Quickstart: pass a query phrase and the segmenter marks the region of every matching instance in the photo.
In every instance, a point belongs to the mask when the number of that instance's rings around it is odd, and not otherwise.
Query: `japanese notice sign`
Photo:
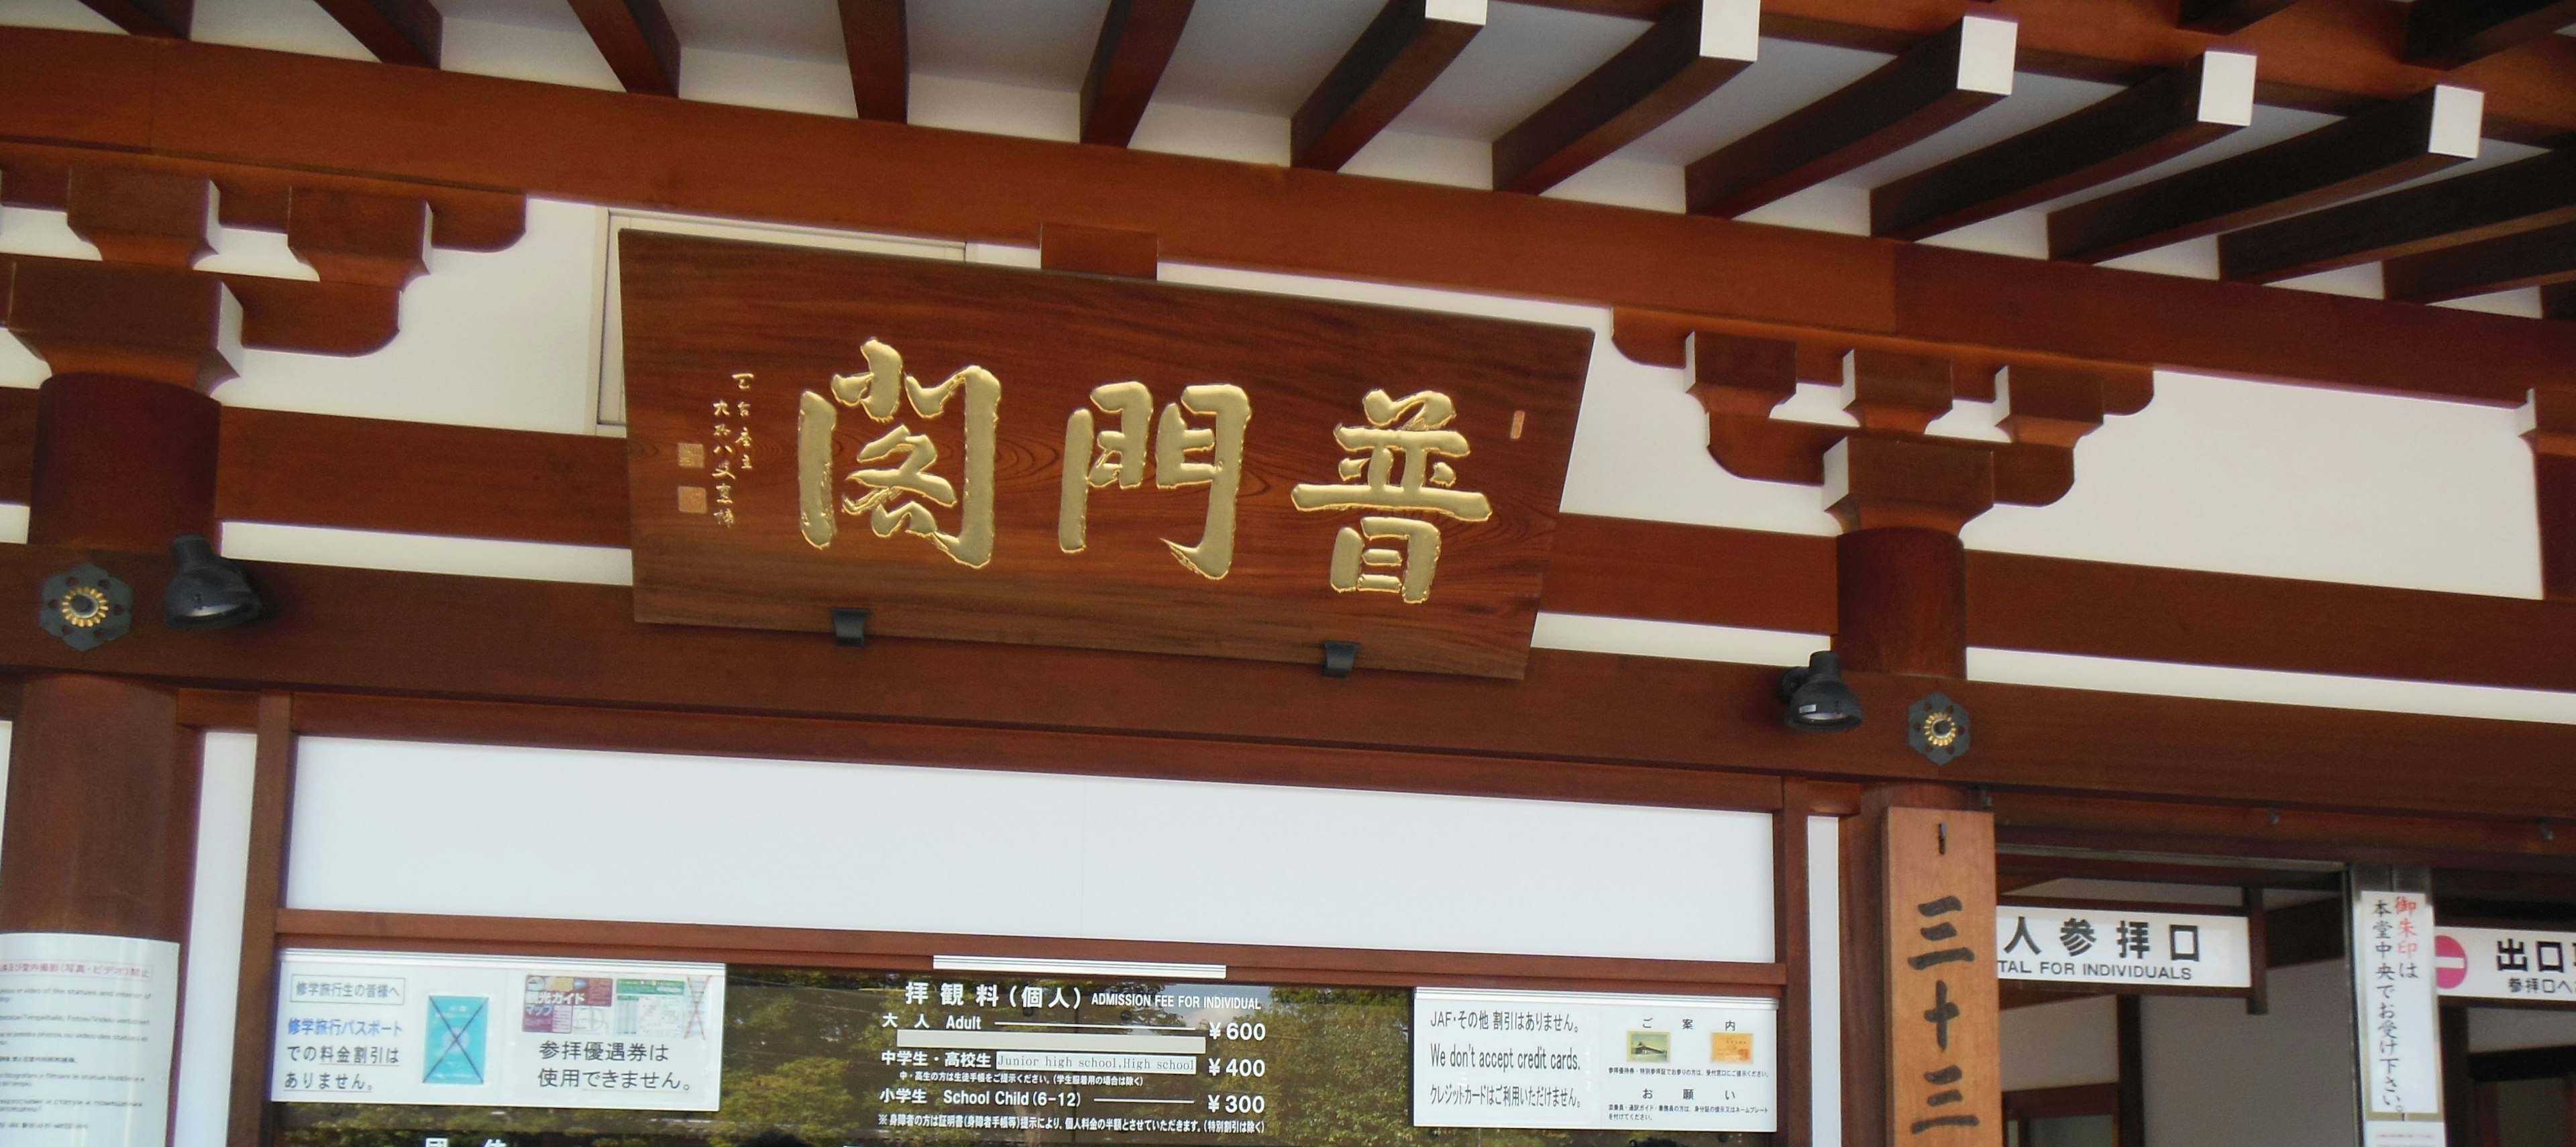
[[[2008,903],[1997,909],[1995,953],[1999,977],[2008,980],[2185,988],[2240,988],[2250,986],[2249,934],[2243,915],[2169,913],[2107,907],[2028,906]]]
[[[833,609],[868,609],[870,633],[1313,662],[1326,641],[1358,643],[1359,666],[1518,677],[1524,665],[1593,335],[1587,330],[1076,275],[759,245],[627,230],[620,241],[637,619],[828,632]]]
[[[2442,927],[2435,931],[2433,964],[2439,996],[2504,1000],[2576,1006],[2576,971],[2571,971],[2571,957],[2576,957],[2576,933],[2520,928],[2472,928]]]
[[[2001,1074],[1997,959],[1987,946],[1996,933],[1992,815],[1987,813],[1899,807],[1887,810],[1884,831],[1889,1126],[1894,1142],[1932,1147],[1978,1147],[1995,1142],[2001,1129]]]
[[[2434,912],[2421,870],[2371,873],[2356,868],[2350,897],[2351,945],[2359,1068],[2363,1147],[2440,1147],[2445,1141],[2437,1002]]]
[[[78,934],[0,933],[0,1142],[31,1147],[158,1147],[166,1141],[180,973],[180,945],[163,941]]]
[[[724,970],[721,965],[291,950],[282,954],[270,1094],[273,1100],[428,1105],[476,1105],[713,1112],[720,1097]]]
[[[1766,999],[1427,989],[1415,991],[1413,1034],[1413,1120],[1416,1126],[1449,1127],[1769,1132],[1775,1130],[1777,1002]]]

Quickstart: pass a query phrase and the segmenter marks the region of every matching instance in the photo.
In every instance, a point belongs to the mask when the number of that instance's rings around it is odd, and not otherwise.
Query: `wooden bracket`
[[[290,190],[286,232],[289,248],[327,282],[351,282],[398,289],[427,270],[426,255],[429,244],[429,205],[423,199],[408,199],[355,191],[297,187]]]
[[[4,325],[59,374],[102,373],[163,382],[203,391],[237,374],[242,344],[242,306],[221,278],[180,269],[117,263],[22,258],[14,261]]]
[[[1152,281],[1158,277],[1160,238],[1152,233],[1075,224],[1049,222],[1040,227],[1040,265],[1045,270],[1128,277]]]
[[[216,220],[216,193],[211,182],[201,175],[107,164],[86,163],[70,167],[65,179],[64,204],[70,229],[97,247],[107,261],[184,268],[213,251],[212,233]]]

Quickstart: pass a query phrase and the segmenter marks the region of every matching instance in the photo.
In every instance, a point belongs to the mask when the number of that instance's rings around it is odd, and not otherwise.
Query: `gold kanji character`
[[[886,538],[899,530],[924,537],[958,563],[977,569],[991,561],[995,534],[992,477],[1001,382],[979,365],[963,368],[935,387],[925,387],[907,373],[897,350],[872,338],[861,348],[870,369],[858,375],[833,375],[830,398],[813,391],[801,392],[798,422],[798,480],[801,533],[815,548],[828,548],[838,531],[837,515],[868,515],[873,533]],[[945,414],[951,397],[964,393],[963,496],[948,479],[930,471],[939,455],[931,439],[896,419],[906,405],[919,417],[935,420]],[[873,420],[896,424],[859,449],[856,462],[892,465],[864,466],[835,479],[832,438],[839,417],[835,405],[859,408]],[[958,529],[953,533],[940,532],[932,506],[960,508]],[[839,496],[839,481],[854,482],[867,491],[859,497]]]
[[[1177,401],[1163,406],[1158,429],[1152,423],[1154,407],[1149,388],[1131,380],[1095,387],[1089,400],[1101,413],[1117,415],[1116,428],[1098,429],[1092,409],[1079,408],[1068,418],[1060,496],[1059,549],[1076,554],[1087,546],[1087,510],[1090,490],[1115,484],[1122,489],[1135,489],[1145,480],[1147,440],[1152,439],[1154,480],[1158,490],[1210,486],[1209,506],[1200,541],[1189,546],[1164,538],[1167,548],[1184,567],[1211,580],[1222,579],[1230,572],[1244,439],[1251,411],[1248,393],[1232,384],[1204,384],[1185,387]],[[1210,426],[1193,426],[1192,416],[1211,419]]]
[[[1301,510],[1423,511],[1476,523],[1492,517],[1490,501],[1484,494],[1454,489],[1458,475],[1446,458],[1466,458],[1471,447],[1464,433],[1447,428],[1455,418],[1455,403],[1443,393],[1424,391],[1398,398],[1374,389],[1362,398],[1367,426],[1336,426],[1335,441],[1352,455],[1338,461],[1339,483],[1298,484],[1291,489],[1292,504]],[[1406,603],[1427,601],[1440,548],[1440,535],[1435,524],[1411,518],[1371,516],[1337,533],[1329,579],[1334,590],[1396,592]],[[1402,549],[1371,545],[1377,541],[1401,541]]]

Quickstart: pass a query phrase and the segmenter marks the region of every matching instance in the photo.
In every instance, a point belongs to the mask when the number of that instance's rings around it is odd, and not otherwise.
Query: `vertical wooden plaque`
[[[1998,982],[1992,943],[1995,933],[1994,833],[1991,813],[1891,807],[1885,819],[1889,1140],[1900,1147],[1989,1147],[2002,1142]]]

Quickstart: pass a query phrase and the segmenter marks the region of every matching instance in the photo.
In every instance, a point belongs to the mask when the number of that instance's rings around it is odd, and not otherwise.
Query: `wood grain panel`
[[[1888,1126],[1896,1142],[1967,1147],[1992,1143],[2001,1124],[2001,1057],[1997,968],[1991,948],[1995,914],[1993,817],[1983,812],[1898,807],[1884,813],[1886,884],[1884,899],[1888,1095]]]
[[[1261,173],[1238,164],[685,101],[627,100],[613,93],[198,44],[169,44],[147,53],[131,43],[14,27],[0,31],[0,77],[77,91],[119,75],[165,92],[158,147],[221,160],[513,189],[693,212],[1026,244],[1049,219],[1159,233],[1170,258],[1893,334],[2067,356],[2519,404],[2524,391],[2560,378],[2576,347],[2576,326],[2078,267],[2036,267],[2028,260],[1528,197],[1298,171]],[[36,90],[25,104],[0,99],[0,135],[89,131],[48,111],[61,103]],[[842,188],[879,185],[883,170],[903,171],[884,196],[848,196]],[[122,146],[145,145],[113,117],[96,128]],[[2264,35],[2307,11],[2303,6],[2259,27]],[[2170,313],[2174,321],[2141,325],[2138,313]],[[304,114],[315,105],[350,110],[339,117]]]
[[[870,633],[1193,653],[1318,664],[1322,641],[1357,641],[1361,667],[1518,676],[1534,617],[1591,337],[1578,330],[1116,280],[630,233],[623,238],[627,394],[639,621],[828,631],[831,608],[870,608]],[[1252,406],[1239,466],[1231,566],[1210,571],[1174,558],[1211,530],[1210,486],[1164,490],[1175,409],[1131,447],[1140,463],[1153,453],[1151,484],[1087,489],[1087,535],[1076,550],[1060,541],[1065,466],[1093,466],[1091,433],[1068,461],[1068,417],[1094,406],[1094,386],[1141,381],[1159,406],[1193,383],[1237,384]],[[1454,492],[1483,495],[1490,517],[1407,508],[1299,510],[1292,487],[1358,483],[1371,454],[1336,445],[1344,427],[1367,428],[1362,396],[1384,389],[1396,398],[1433,385],[1451,400],[1467,449],[1452,452]],[[954,485],[935,529],[956,536],[980,498],[990,498],[990,551],[941,549],[913,534],[873,537],[844,468],[898,421],[936,446],[930,473]],[[1000,380],[996,437],[988,448],[967,444],[970,399],[954,398],[937,418],[917,400],[876,417],[831,379],[865,372],[861,340],[883,340],[927,386],[973,364]],[[1388,592],[1335,592],[1330,572],[1364,512],[1433,523],[1439,538],[1426,600]],[[812,469],[842,508],[800,526],[799,426],[821,415],[836,419],[830,456]],[[728,421],[759,446],[729,479],[709,430]],[[1424,489],[1431,456],[1389,453],[1398,480]],[[750,399],[755,415],[710,417],[711,403]],[[967,471],[986,448],[989,490]],[[1419,551],[1404,565],[1408,575],[1433,558]],[[684,503],[683,486],[719,502]]]

